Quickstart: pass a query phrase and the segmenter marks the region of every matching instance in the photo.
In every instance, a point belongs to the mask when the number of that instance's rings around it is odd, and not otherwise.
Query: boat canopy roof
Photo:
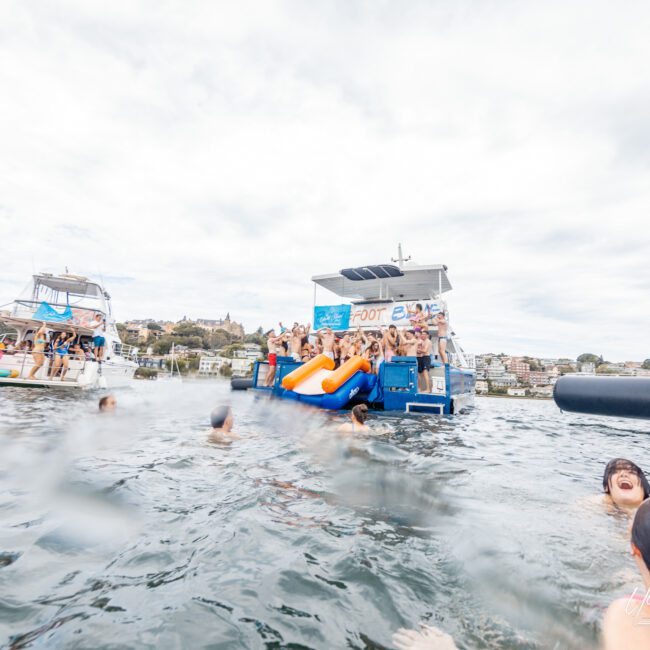
[[[109,297],[101,286],[85,277],[81,276],[67,275],[54,275],[45,273],[33,275],[34,287],[36,290],[40,287],[45,287],[56,292],[65,293],[76,296],[100,299]]]
[[[405,265],[400,267],[387,264],[380,264],[344,269],[337,273],[311,277],[314,283],[344,298],[369,301],[378,300],[415,300],[431,298],[452,289],[447,273],[447,267],[443,265]]]

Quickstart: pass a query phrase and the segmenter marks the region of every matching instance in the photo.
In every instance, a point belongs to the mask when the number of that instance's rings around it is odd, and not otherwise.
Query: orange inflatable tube
[[[334,360],[323,354],[320,354],[315,357],[294,370],[283,378],[282,383],[282,387],[288,390],[292,390],[300,383],[318,370],[322,369],[333,370],[335,366]]]
[[[336,370],[329,376],[323,380],[322,385],[324,391],[329,394],[334,392],[346,381],[359,370],[366,372],[370,372],[371,368],[370,362],[360,356],[353,356]]]

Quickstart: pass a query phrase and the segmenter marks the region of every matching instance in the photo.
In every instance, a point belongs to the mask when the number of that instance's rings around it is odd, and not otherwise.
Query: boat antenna
[[[407,257],[409,258],[404,258],[402,250],[402,246],[400,242],[398,245],[398,257],[396,258],[391,258],[392,263],[393,262],[397,262],[400,268],[403,267],[404,263],[409,261],[411,260],[411,256]]]

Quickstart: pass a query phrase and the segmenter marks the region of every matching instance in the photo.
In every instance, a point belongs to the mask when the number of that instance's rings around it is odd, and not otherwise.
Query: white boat
[[[0,335],[0,342],[5,343],[5,349],[0,351],[0,386],[61,387],[82,389],[112,387],[131,381],[137,368],[137,348],[122,343],[111,310],[110,295],[100,284],[85,277],[67,274],[56,275],[47,273],[35,274],[23,294],[14,301],[11,310],[0,312],[0,322],[6,329],[11,328],[13,332]],[[64,379],[52,376],[52,353],[46,350],[45,364],[37,371],[35,379],[28,379],[30,372],[35,364],[30,351],[23,348],[33,341],[36,332],[44,322],[50,339],[61,331],[78,334],[81,344],[89,349],[93,336],[93,328],[96,313],[105,319],[105,343],[103,360],[99,364],[91,353],[70,354],[68,370]],[[10,339],[13,345],[6,345]]]

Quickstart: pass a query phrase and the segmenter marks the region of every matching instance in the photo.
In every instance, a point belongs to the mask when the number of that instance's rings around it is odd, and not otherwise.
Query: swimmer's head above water
[[[110,412],[115,410],[117,403],[115,397],[111,394],[102,397],[99,401],[99,412]]]
[[[213,409],[210,416],[211,425],[213,429],[228,432],[232,429],[233,421],[232,412],[229,406],[225,405],[220,405]]]
[[[644,500],[650,496],[650,485],[643,471],[634,463],[624,458],[617,458],[608,462],[603,475],[603,488],[606,494],[610,497],[614,504],[622,507],[637,508]]]

